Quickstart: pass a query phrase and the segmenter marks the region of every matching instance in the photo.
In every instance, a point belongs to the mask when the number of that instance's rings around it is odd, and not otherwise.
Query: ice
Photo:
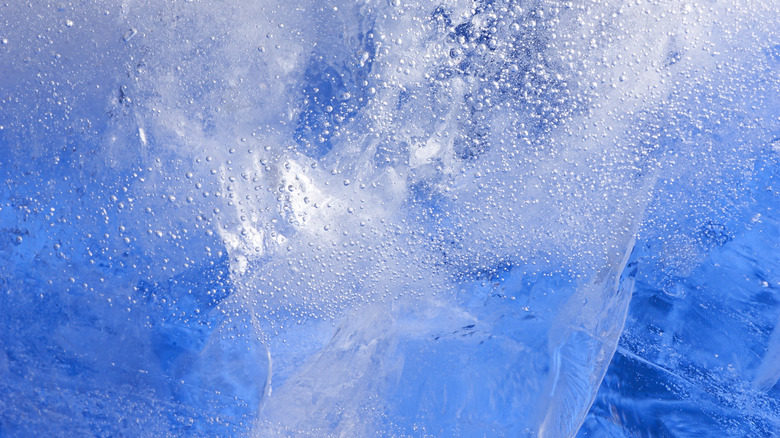
[[[774,292],[780,283],[776,268],[780,263],[778,247],[778,158],[767,143],[736,215],[727,215],[721,223],[707,222],[695,231],[698,256],[681,272],[661,259],[654,243],[647,241],[644,251],[636,253],[631,262],[638,278],[628,320],[612,364],[580,436],[702,436],[775,436],[780,424],[780,407],[778,403],[778,333],[777,326],[778,304]],[[620,415],[611,414],[612,407],[619,407]]]
[[[172,2],[129,0],[75,5],[31,1],[0,5],[0,179],[0,435],[171,436],[574,436],[770,434],[777,428],[778,314],[772,292],[777,286],[777,139],[780,135],[777,5],[756,1],[690,3],[678,0],[623,2],[492,1]]]

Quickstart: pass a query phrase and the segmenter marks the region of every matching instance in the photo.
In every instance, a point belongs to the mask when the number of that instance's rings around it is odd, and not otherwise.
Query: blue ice
[[[608,1],[494,0],[281,2],[124,0],[74,4],[34,1],[0,4],[0,367],[0,436],[416,437],[431,436],[616,437],[775,436],[780,428],[780,247],[780,44],[778,4],[758,1]]]

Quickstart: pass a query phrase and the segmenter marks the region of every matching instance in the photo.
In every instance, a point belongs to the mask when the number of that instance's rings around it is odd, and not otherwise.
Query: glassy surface
[[[774,1],[461,1],[104,1],[82,3],[6,2],[0,9],[0,436],[770,436],[780,429],[777,382],[780,375],[778,208],[780,148],[780,7]]]

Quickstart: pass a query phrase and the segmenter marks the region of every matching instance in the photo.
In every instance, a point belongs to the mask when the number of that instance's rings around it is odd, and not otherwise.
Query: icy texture
[[[653,416],[662,426],[642,425],[658,403],[639,392],[621,393],[634,372],[666,386],[675,379],[714,396],[708,418],[736,418],[731,426],[703,422],[702,431],[769,433],[777,424],[775,385],[780,345],[774,301],[777,227],[772,184],[779,146],[778,77],[780,12],[772,2],[657,2],[461,1],[208,2],[127,0],[74,5],[14,2],[0,6],[0,263],[0,436],[575,436],[601,386],[602,390],[581,434],[685,434],[681,424],[696,421],[696,401],[689,401],[676,417]],[[762,280],[737,292],[725,286],[723,266]],[[708,346],[673,333],[707,329],[721,343]],[[735,364],[734,335],[756,356]],[[621,410],[635,422],[611,420],[612,410]],[[712,380],[697,380],[690,370],[712,373]],[[729,351],[711,360],[709,348]],[[616,348],[617,359],[601,384]],[[748,262],[734,255],[755,253]]]
[[[780,168],[776,153],[777,139],[767,144],[768,154],[762,154],[755,178],[749,182],[752,189],[736,215],[702,223],[695,234],[694,253],[700,253],[683,272],[672,268],[659,255],[658,244],[648,239],[629,264],[637,279],[628,320],[612,364],[589,416],[579,436],[776,436],[780,428],[780,395],[777,384],[780,374],[780,333],[778,329],[780,274]]]

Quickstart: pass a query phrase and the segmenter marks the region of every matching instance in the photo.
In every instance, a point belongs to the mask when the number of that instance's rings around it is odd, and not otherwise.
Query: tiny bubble
[[[132,38],[136,36],[137,32],[138,31],[134,28],[130,28],[123,36],[123,41],[127,42],[131,40]]]

